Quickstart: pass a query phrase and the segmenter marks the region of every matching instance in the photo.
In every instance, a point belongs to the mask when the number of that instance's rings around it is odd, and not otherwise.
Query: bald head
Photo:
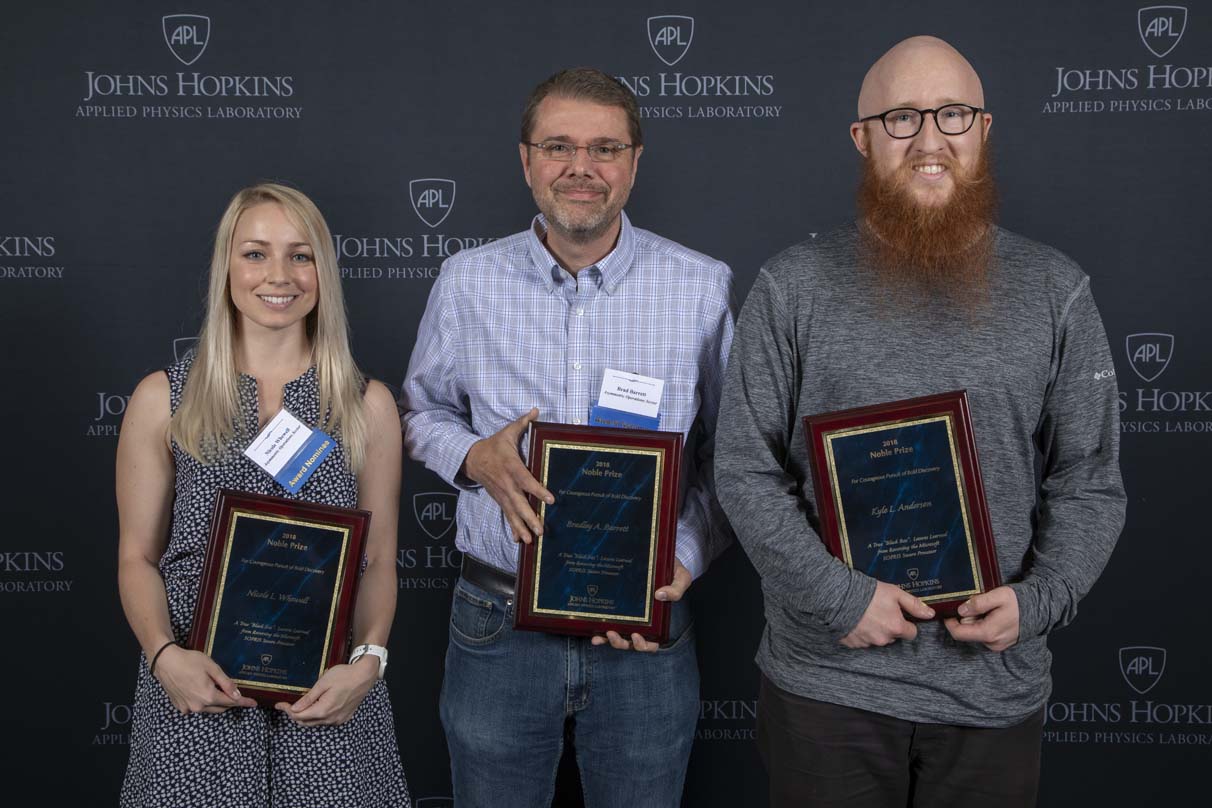
[[[949,103],[962,103],[984,108],[983,89],[978,75],[969,62],[954,48],[943,40],[929,36],[917,36],[902,41],[887,52],[870,68],[863,81],[858,100],[858,117],[862,118],[899,107],[934,108]]]

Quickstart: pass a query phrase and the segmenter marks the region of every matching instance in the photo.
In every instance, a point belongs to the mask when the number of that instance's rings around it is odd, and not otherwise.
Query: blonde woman
[[[236,193],[219,222],[211,264],[207,312],[195,357],[144,378],[133,394],[123,421],[116,468],[119,520],[119,586],[125,614],[142,648],[132,724],[130,759],[120,801],[123,806],[406,806],[410,803],[396,745],[391,705],[374,655],[328,670],[296,704],[259,709],[207,655],[184,648],[200,581],[211,513],[219,487],[286,497],[286,492],[240,452],[282,407],[336,438],[338,446],[294,497],[298,499],[374,511],[353,620],[354,644],[386,645],[396,605],[395,552],[401,460],[400,428],[393,397],[381,383],[363,379],[351,357],[338,268],[330,231],[313,203],[298,190],[264,183]]]

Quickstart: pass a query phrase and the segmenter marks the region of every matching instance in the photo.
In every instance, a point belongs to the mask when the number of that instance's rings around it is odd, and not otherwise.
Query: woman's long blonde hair
[[[269,202],[279,204],[293,223],[302,229],[313,250],[318,280],[317,304],[304,321],[318,380],[320,424],[314,425],[342,436],[351,470],[358,472],[365,457],[366,423],[362,407],[364,380],[351,355],[346,313],[335,248],[328,226],[313,202],[298,190],[274,183],[263,183],[241,190],[232,198],[218,225],[211,262],[205,320],[199,336],[197,350],[179,405],[170,423],[170,437],[187,453],[204,463],[214,462],[253,437],[245,434],[244,419],[241,413],[235,351],[237,312],[231,297],[229,275],[233,235],[239,216],[250,207]]]

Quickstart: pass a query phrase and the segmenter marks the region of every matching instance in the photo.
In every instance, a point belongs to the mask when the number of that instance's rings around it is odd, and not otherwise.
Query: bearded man
[[[523,111],[519,148],[522,171],[540,213],[519,233],[448,258],[432,290],[403,387],[405,442],[411,455],[459,489],[455,541],[464,558],[453,598],[440,711],[450,753],[454,803],[462,808],[537,808],[550,805],[567,724],[573,736],[586,804],[606,808],[668,808],[679,804],[699,710],[699,678],[687,590],[732,538],[712,490],[714,431],[724,367],[732,337],[731,273],[727,265],[631,224],[623,210],[634,183],[643,146],[637,98],[620,81],[594,68],[562,70],[533,89]],[[557,499],[530,474],[519,451],[524,432],[540,413],[546,421],[585,425],[607,369],[659,378],[664,384],[658,411],[661,430],[681,432],[686,440],[679,491],[674,578],[653,595],[672,604],[669,642],[661,647],[637,634],[580,638],[512,629],[519,541],[531,542],[544,528],[526,496],[552,503]]]
[[[864,161],[856,223],[783,251],[762,267],[740,316],[721,407],[716,470],[719,496],[745,550],[762,578],[767,624],[756,660],[763,674],[758,707],[758,741],[771,781],[772,806],[1034,806],[1045,703],[1050,691],[1048,633],[1068,623],[1110,556],[1124,520],[1125,498],[1118,466],[1117,391],[1106,336],[1084,272],[1060,252],[1002,229],[994,223],[995,195],[987,157],[991,120],[976,71],[954,48],[935,37],[914,37],[895,46],[871,68],[862,85],[851,136]],[[1007,583],[964,601],[957,617],[934,621],[934,610],[901,588],[866,575],[830,555],[822,541],[801,417],[966,388],[1002,576]]]

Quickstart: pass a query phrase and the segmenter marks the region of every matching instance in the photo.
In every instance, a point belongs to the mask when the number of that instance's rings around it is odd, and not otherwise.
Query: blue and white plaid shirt
[[[411,455],[458,489],[456,548],[503,570],[516,570],[517,545],[500,508],[485,490],[458,473],[471,446],[537,406],[541,420],[574,424],[585,423],[607,368],[659,378],[666,381],[659,411],[662,431],[682,431],[685,440],[676,557],[697,578],[731,540],[731,531],[714,495],[713,460],[715,426],[726,360],[732,339],[731,272],[725,264],[631,225],[625,214],[614,251],[574,277],[562,268],[541,242],[546,221],[539,215],[528,230],[474,249],[461,251],[446,261],[432,289],[402,390],[406,446]]]

